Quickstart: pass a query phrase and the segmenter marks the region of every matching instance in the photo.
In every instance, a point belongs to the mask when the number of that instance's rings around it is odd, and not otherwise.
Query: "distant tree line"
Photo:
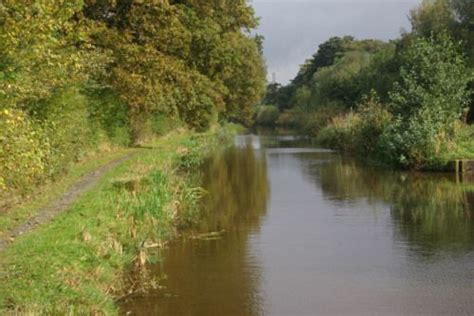
[[[421,5],[410,12],[412,31],[402,33],[400,38],[387,42],[375,40],[357,40],[350,36],[331,38],[320,45],[316,53],[303,64],[295,78],[286,86],[275,83],[269,84],[263,102],[267,107],[267,112],[271,112],[269,105],[277,108],[281,113],[274,123],[298,127],[306,133],[316,135],[324,145],[371,157],[389,164],[412,168],[441,168],[447,159],[474,157],[474,130],[463,123],[474,121],[473,73],[474,65],[474,2],[466,0],[424,0]]]

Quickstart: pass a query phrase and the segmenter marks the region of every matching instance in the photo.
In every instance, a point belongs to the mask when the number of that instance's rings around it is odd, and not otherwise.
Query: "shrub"
[[[417,169],[428,167],[432,168],[442,164],[440,155],[446,148],[448,144],[443,128],[438,119],[426,112],[421,112],[420,114],[414,115],[405,121],[397,117],[386,130],[380,139],[378,152],[382,160],[388,163],[405,167],[411,167]]]
[[[355,151],[362,155],[372,155],[377,148],[379,139],[392,120],[392,115],[381,102],[376,93],[373,90],[369,95],[363,97],[357,111],[359,118],[355,127],[353,144],[354,142],[356,149]]]
[[[277,107],[276,106],[268,105],[263,105],[258,107],[257,106],[256,112],[254,116],[254,120],[256,125],[267,126],[274,126],[279,116],[279,111]]]
[[[23,111],[11,109],[4,109],[0,111],[0,192],[6,192],[18,189],[26,189],[43,178],[47,168],[46,162],[50,154],[50,145],[42,130],[39,125],[34,123]]]
[[[181,125],[181,122],[177,119],[166,115],[164,114],[158,113],[151,116],[151,124],[152,130],[155,134],[160,136],[164,135],[180,125]]]
[[[318,141],[322,144],[331,148],[338,149],[367,156],[374,154],[377,148],[379,139],[384,132],[392,117],[379,100],[374,91],[368,96],[363,97],[362,101],[355,113],[351,111],[350,113],[340,115],[333,118],[328,126],[322,129],[318,136]]]
[[[298,124],[295,114],[295,111],[292,109],[288,109],[290,110],[286,110],[280,114],[276,122],[277,125],[281,126],[292,127],[296,127]]]
[[[456,131],[456,135],[454,143],[454,149],[446,153],[447,159],[459,159],[461,158],[470,159],[474,158],[474,125],[468,125],[461,122],[457,122],[455,127]]]
[[[472,73],[466,66],[464,57],[458,53],[459,47],[446,36],[442,35],[436,38],[422,38],[416,39],[403,55],[403,66],[401,70],[401,79],[390,96],[395,119],[382,137],[379,149],[385,161],[407,167],[422,168],[427,167],[432,168],[442,163],[441,152],[446,149],[453,140],[455,135],[454,124],[460,117],[469,100],[468,84],[472,77]]]
[[[130,121],[128,115],[128,106],[120,98],[117,92],[109,88],[103,89],[97,89],[91,88],[86,91],[90,121],[94,124],[93,129],[96,134],[103,131],[107,137],[106,141],[109,141],[113,144],[121,146],[128,146],[131,142],[131,134]]]
[[[308,112],[304,109],[296,108],[294,112],[295,121],[298,122],[298,128],[304,133],[309,135],[314,136],[318,135],[320,131],[330,123],[332,119],[338,116],[343,114],[345,112],[344,108],[334,105],[327,105],[325,106],[320,106]]]
[[[79,160],[79,158],[95,145],[95,135],[89,118],[88,101],[87,97],[76,87],[69,87],[58,91],[49,98],[36,103],[30,106],[31,112],[41,123],[45,132],[51,147],[51,153],[48,157],[47,165],[49,175],[53,176],[58,174],[67,170],[70,164]]]
[[[342,114],[335,117],[330,122],[326,127],[322,128],[318,135],[317,140],[321,145],[334,149],[343,150],[349,152],[354,152],[356,149],[354,140],[357,127],[360,123],[360,115],[356,113],[351,112],[347,114]]]

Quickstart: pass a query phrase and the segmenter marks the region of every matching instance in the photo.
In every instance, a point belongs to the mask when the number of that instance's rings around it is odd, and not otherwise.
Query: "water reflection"
[[[265,156],[255,151],[252,144],[248,143],[243,147],[232,147],[222,152],[216,154],[208,160],[204,167],[203,187],[209,192],[203,202],[202,217],[199,227],[202,231],[224,230],[238,225],[243,222],[259,230],[260,220],[265,213],[269,189]]]
[[[155,266],[155,275],[165,274],[169,277],[163,282],[164,290],[144,298],[136,298],[122,306],[124,311],[140,315],[261,315],[261,300],[259,259],[249,245],[249,240],[260,228],[262,219],[265,215],[269,189],[265,156],[256,150],[259,146],[254,138],[239,139],[236,146],[217,152],[204,163],[203,187],[209,192],[204,199],[199,221],[193,229],[196,233],[219,232],[223,234],[215,240],[199,239],[187,239],[176,243],[165,252],[166,261],[160,266]],[[234,229],[240,227],[245,223],[246,230]]]
[[[167,275],[163,290],[132,300],[122,305],[122,311],[138,315],[279,315],[349,314],[354,315],[381,314],[474,314],[474,182],[461,181],[448,175],[401,173],[367,167],[331,151],[310,147],[307,139],[283,136],[274,137],[249,135],[237,137],[235,146],[215,153],[204,165],[203,185],[209,192],[204,201],[199,223],[193,229],[195,233],[225,232],[216,239],[186,239],[175,242],[164,254],[164,263],[153,267],[155,275]]]
[[[390,212],[400,238],[404,238],[411,243],[413,249],[423,255],[435,254],[441,250],[458,251],[462,254],[474,248],[474,185],[468,183],[461,183],[454,175],[446,174],[406,173],[386,171],[363,166],[352,160],[335,157],[323,166],[312,166],[308,162],[303,165],[305,174],[315,180],[317,186],[321,187],[325,194],[326,198],[343,203],[354,203],[358,200],[363,200],[369,205],[376,205],[382,201],[390,206]]]

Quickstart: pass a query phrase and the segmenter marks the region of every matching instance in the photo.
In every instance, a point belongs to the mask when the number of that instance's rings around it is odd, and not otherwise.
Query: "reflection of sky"
[[[408,17],[410,9],[416,6],[421,0],[334,0],[330,1],[312,0],[253,0],[252,4],[261,20],[258,32],[265,36],[265,54],[270,79],[272,73],[276,73],[277,81],[286,83],[296,75],[299,65],[316,51],[318,45],[333,36],[353,35],[358,39],[371,38],[386,40],[393,39],[399,36],[401,29],[410,29]]]

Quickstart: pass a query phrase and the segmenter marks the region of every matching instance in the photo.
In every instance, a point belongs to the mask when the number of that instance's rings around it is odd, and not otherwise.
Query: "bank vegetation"
[[[474,158],[474,128],[470,125],[474,120],[474,31],[472,27],[474,19],[474,5],[472,1],[462,0],[424,0],[421,5],[410,12],[411,32],[403,32],[400,38],[387,42],[376,40],[357,40],[350,36],[331,38],[320,45],[318,51],[302,65],[298,74],[287,86],[273,83],[268,86],[264,104],[256,114],[257,122],[295,127],[304,133],[316,137],[322,145],[341,150],[380,163],[394,167],[416,169],[443,169],[449,159]]]

